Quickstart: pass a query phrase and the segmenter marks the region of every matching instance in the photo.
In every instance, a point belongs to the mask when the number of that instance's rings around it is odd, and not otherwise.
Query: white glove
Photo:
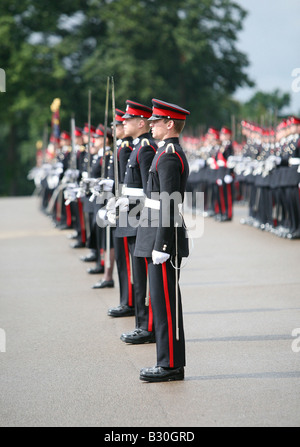
[[[118,199],[115,205],[117,207],[119,207],[120,212],[128,211],[129,209],[129,198],[125,197],[122,197]]]
[[[106,227],[108,223],[107,220],[107,213],[105,208],[102,208],[98,211],[97,216],[97,224],[102,228]]]
[[[76,180],[78,179],[80,175],[80,171],[76,169],[70,169],[66,170],[64,175],[64,179],[69,182],[70,181],[75,179]]]
[[[105,221],[106,219],[107,213],[105,209],[103,208],[99,210],[98,213],[98,217],[100,220]]]
[[[55,175],[51,176],[50,175],[47,179],[47,182],[49,189],[54,189],[58,186],[59,182],[59,176]]]
[[[112,225],[116,225],[116,201],[115,197],[111,197],[108,201],[106,206],[107,214],[107,218],[110,224]]]
[[[166,253],[161,252],[154,250],[152,252],[152,256],[153,264],[156,265],[162,264],[166,262],[170,257],[170,255]]]
[[[116,206],[116,201],[115,197],[111,197],[108,201],[106,206],[106,210],[111,212],[115,212]]]
[[[217,179],[216,182],[218,186],[222,186],[223,182],[222,179]]]
[[[115,211],[107,211],[107,218],[109,223],[114,226],[116,225],[116,215]]]
[[[103,191],[107,192],[111,192],[113,188],[114,182],[114,180],[108,179],[103,179],[105,180],[101,180],[99,184],[101,186],[103,186]]]
[[[227,184],[231,184],[233,180],[233,177],[230,175],[226,175],[224,178],[225,183]]]

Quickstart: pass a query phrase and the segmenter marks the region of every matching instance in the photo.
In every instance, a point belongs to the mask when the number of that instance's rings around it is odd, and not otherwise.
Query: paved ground
[[[118,304],[118,288],[99,292],[89,287],[98,279],[87,274],[86,267],[78,258],[88,250],[72,250],[66,237],[69,232],[55,230],[46,216],[39,212],[37,198],[0,199],[0,334],[6,333],[6,352],[0,352],[0,426],[182,427],[225,426],[300,426],[300,333],[292,335],[292,331],[300,327],[300,241],[289,241],[239,224],[239,218],[247,213],[245,208],[236,208],[235,222],[221,224],[209,219],[205,221],[204,236],[194,240],[195,247],[189,262],[182,272],[181,283],[183,298],[187,353],[186,381],[182,382],[147,384],[139,381],[139,368],[155,365],[155,345],[139,346],[124,345],[119,338],[122,332],[134,328],[134,318],[112,319],[106,315],[108,307]]]

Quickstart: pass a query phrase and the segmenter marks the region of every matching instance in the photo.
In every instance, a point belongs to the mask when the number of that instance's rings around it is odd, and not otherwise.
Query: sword
[[[108,270],[111,266],[110,255],[110,227],[111,226],[107,225],[106,230],[106,262],[105,266]]]
[[[179,287],[178,267],[178,222],[176,222],[175,227],[175,251],[176,249],[175,258],[175,285],[176,291],[175,289],[176,305],[176,340],[179,341],[179,290],[178,285]]]
[[[149,307],[150,303],[150,296],[149,279],[148,273],[147,271],[146,282],[146,289],[145,306],[148,307]]]

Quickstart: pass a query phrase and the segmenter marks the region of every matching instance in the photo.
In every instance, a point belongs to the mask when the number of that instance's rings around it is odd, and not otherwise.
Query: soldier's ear
[[[169,130],[173,128],[175,124],[173,120],[169,120],[167,124],[167,129]]]

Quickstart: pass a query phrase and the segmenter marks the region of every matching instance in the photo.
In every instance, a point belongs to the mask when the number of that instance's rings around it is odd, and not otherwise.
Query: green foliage
[[[276,126],[278,122],[278,118],[282,113],[282,111],[285,107],[290,105],[290,94],[282,92],[278,89],[273,90],[275,91],[269,93],[258,91],[251,97],[249,101],[240,106],[240,115],[244,117],[263,126]]]
[[[123,0],[108,1],[106,6],[96,1],[91,4],[92,11],[91,16],[99,25],[98,32],[93,33],[93,37],[97,43],[95,50],[86,58],[81,68],[81,75],[92,83],[96,79],[103,82],[103,74],[114,73],[117,88],[116,97],[121,104],[128,97],[149,103],[152,97],[159,97],[172,102],[176,102],[191,110],[190,122],[195,125],[206,117],[205,107],[199,107],[199,99],[203,98],[205,103],[212,103],[217,108],[219,96],[233,93],[238,86],[252,85],[243,69],[248,65],[247,57],[235,48],[237,32],[241,29],[245,13],[239,6],[227,0],[187,0],[183,2],[176,0],[155,0],[149,1]]]
[[[50,106],[54,98],[59,97],[61,101],[61,129],[70,130],[70,117],[75,114],[76,124],[81,126],[87,121],[88,89],[92,89],[92,122],[95,126],[104,120],[105,93],[107,76],[114,76],[116,91],[116,107],[123,109],[127,98],[150,105],[154,97],[179,104],[191,111],[188,125],[195,128],[200,124],[208,123],[216,125],[230,124],[231,115],[238,109],[238,104],[231,99],[231,94],[239,87],[253,85],[246,73],[248,57],[236,48],[237,36],[242,27],[246,12],[232,0],[101,0],[0,0],[0,65],[6,72],[6,93],[0,94],[1,107],[0,112],[0,195],[11,194],[29,194],[33,186],[25,180],[28,169],[35,164],[36,141],[41,140],[45,124],[50,128],[51,117]]]

